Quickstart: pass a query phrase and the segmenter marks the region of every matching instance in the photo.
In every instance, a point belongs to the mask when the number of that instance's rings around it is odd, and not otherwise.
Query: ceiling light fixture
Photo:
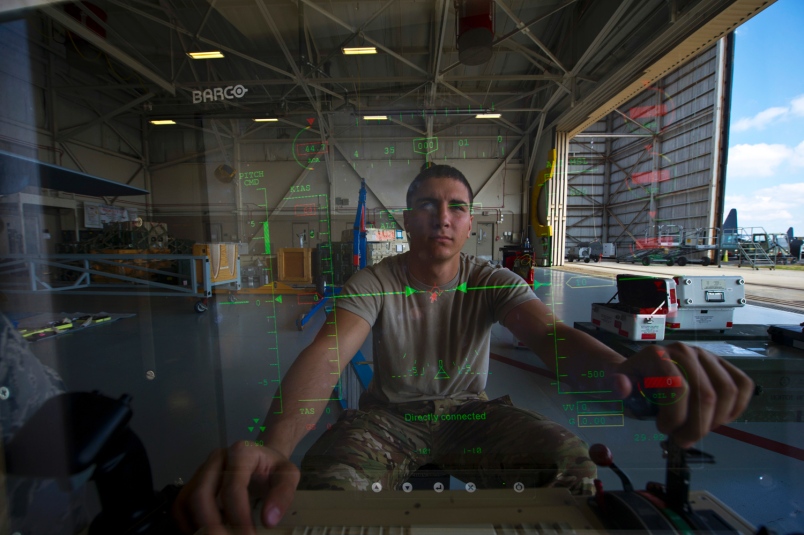
[[[188,52],[187,55],[193,59],[199,60],[208,59],[217,59],[225,57],[222,52],[218,51],[205,51],[201,52]]]
[[[166,120],[150,120],[149,122],[154,125],[173,125],[177,123],[173,120],[168,119]]]
[[[501,113],[483,113],[475,115],[475,118],[480,119],[496,119],[501,117]]]
[[[277,118],[254,118],[253,121],[256,122],[278,122],[279,119]]]
[[[366,120],[387,120],[387,116],[383,115],[377,115],[375,116],[364,116],[363,119]]]
[[[356,55],[377,54],[376,47],[343,47],[341,52],[345,55]]]

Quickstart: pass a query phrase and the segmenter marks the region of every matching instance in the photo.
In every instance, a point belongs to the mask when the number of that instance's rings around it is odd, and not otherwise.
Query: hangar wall
[[[215,137],[205,134],[196,140],[197,146],[187,143],[182,130],[171,127],[155,131],[151,137],[151,157],[153,217],[185,232],[186,237],[200,241],[206,238],[197,218],[203,210],[211,225],[219,230],[219,240],[248,242],[250,254],[259,254],[265,250],[262,221],[270,221],[270,251],[285,247],[298,247],[298,227],[306,225],[315,235],[305,238],[304,247],[314,247],[325,240],[329,231],[333,241],[341,241],[341,231],[352,228],[361,180],[365,179],[369,192],[367,202],[367,221],[379,227],[401,228],[407,186],[424,164],[424,155],[415,151],[416,136],[400,137],[395,128],[380,125],[356,126],[346,136],[329,143],[326,151],[331,163],[321,154],[315,156],[321,161],[310,163],[299,147],[320,145],[320,141],[308,133],[295,131],[286,124],[268,128],[265,137],[253,138],[245,132],[228,144],[224,141],[225,150],[209,154],[200,164],[184,161],[194,154],[206,152],[219,147]],[[493,224],[492,236],[482,236],[481,243],[491,238],[494,258],[499,258],[498,250],[505,242],[503,233],[522,234],[522,165],[517,157],[505,163],[505,150],[514,143],[503,136],[474,131],[438,137],[438,149],[428,155],[434,163],[453,165],[464,173],[475,191],[475,223]],[[227,163],[236,169],[237,177],[228,183],[215,178],[215,168]],[[478,239],[468,241],[465,250],[477,255]],[[327,219],[331,229],[325,231],[323,219]],[[308,208],[314,198],[315,210]]]

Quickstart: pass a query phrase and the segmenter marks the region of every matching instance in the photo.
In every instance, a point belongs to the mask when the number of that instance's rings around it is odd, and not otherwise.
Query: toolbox
[[[666,315],[677,310],[678,306],[676,298],[676,283],[672,278],[648,277],[636,275],[620,274],[617,278],[617,295],[620,303],[596,303],[592,305],[592,322],[596,327],[616,334],[632,341],[660,341],[664,339]]]
[[[741,277],[729,276],[674,276],[678,301],[678,310],[668,314],[666,321],[667,328],[675,330],[717,330],[724,331],[733,327],[734,308],[745,306],[745,283]]]

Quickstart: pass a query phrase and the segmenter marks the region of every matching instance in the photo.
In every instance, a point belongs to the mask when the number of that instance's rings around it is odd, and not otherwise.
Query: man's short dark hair
[[[469,203],[471,208],[474,197],[471,186],[463,174],[457,169],[448,165],[433,165],[421,171],[414,179],[411,183],[407,191],[406,200],[407,209],[412,209],[412,202],[416,192],[422,183],[432,178],[450,178],[458,181],[466,187],[469,195]]]

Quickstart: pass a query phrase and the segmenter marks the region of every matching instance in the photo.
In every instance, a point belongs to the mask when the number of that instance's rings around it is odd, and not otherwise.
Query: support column
[[[245,238],[245,230],[243,226],[242,182],[239,178],[235,180],[236,184],[235,189],[235,227],[237,234],[237,241],[240,242]],[[242,169],[239,138],[234,138],[233,143],[233,166],[237,172]]]
[[[601,225],[601,243],[607,243],[609,239],[609,227],[608,206],[611,188],[611,160],[612,138],[607,137],[605,141],[605,159],[603,163],[604,172],[602,198]],[[612,114],[606,115],[606,132],[611,132],[612,126]]]
[[[22,201],[21,193],[17,193],[17,204],[18,212],[20,223],[20,228],[19,226],[21,241],[21,250],[22,254],[28,254],[27,248],[25,227],[26,227],[25,223],[24,204]]]
[[[725,209],[726,172],[729,139],[731,99],[733,75],[734,41],[734,34],[730,33],[718,41],[717,50],[716,94],[715,104],[712,178],[710,183],[709,200],[710,212],[709,227],[720,228],[723,224]],[[718,265],[720,265],[720,258],[718,254]]]
[[[141,118],[141,145],[143,157],[142,171],[143,173],[143,188],[149,192],[145,197],[145,213],[142,219],[145,221],[153,221],[153,209],[151,201],[153,195],[152,190],[150,163],[150,146],[147,134],[148,123],[144,114]]]
[[[650,175],[649,203],[648,224],[651,237],[658,237],[660,233],[657,227],[658,205],[658,201],[657,197],[661,170],[661,159],[660,155],[662,150],[661,141],[663,122],[663,114],[656,112],[654,120],[656,123],[656,133],[652,139],[651,153],[652,159],[652,171]],[[660,87],[656,94],[656,99],[657,103],[655,109],[659,110],[663,109],[663,93]]]
[[[566,215],[569,148],[569,138],[566,132],[557,132],[555,137],[556,159],[554,166],[554,176],[548,183],[548,223],[552,228],[552,236],[551,265],[560,266],[564,264],[566,232]]]

